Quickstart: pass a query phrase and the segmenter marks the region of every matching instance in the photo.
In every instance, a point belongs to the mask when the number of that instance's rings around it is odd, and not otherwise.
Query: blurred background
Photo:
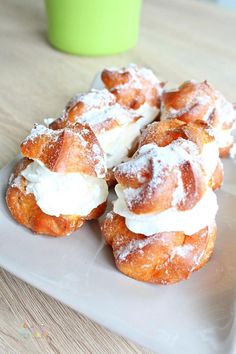
[[[204,0],[206,1],[210,1],[214,3],[218,4],[225,7],[229,9],[236,10],[236,0]],[[201,1],[203,0],[199,0]]]

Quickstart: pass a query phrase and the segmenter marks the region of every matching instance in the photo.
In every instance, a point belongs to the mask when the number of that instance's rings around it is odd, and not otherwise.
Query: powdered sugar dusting
[[[206,127],[206,130],[208,134],[209,135],[215,139],[215,134],[214,130],[210,125],[207,129]]]
[[[151,85],[156,88],[160,95],[162,93],[163,89],[160,81],[150,69],[142,67],[143,68],[137,68],[139,67],[135,64],[131,63],[130,64],[123,68],[119,69],[115,68],[107,69],[110,71],[121,73],[121,74],[127,72],[130,74],[130,78],[129,82],[121,85],[117,85],[114,89],[119,90],[121,90],[127,87],[130,87],[139,89],[143,89],[143,81],[147,82]]]
[[[67,135],[72,136],[72,141],[75,137],[80,144],[84,149],[87,149],[88,153],[94,162],[94,168],[96,175],[100,178],[104,178],[106,170],[104,156],[101,147],[95,141],[90,148],[88,134],[92,132],[85,126],[78,130],[77,130],[72,127],[65,127],[64,129],[54,130],[48,128],[42,125],[38,125],[36,124],[32,130],[29,136],[23,141],[23,145],[30,141],[34,142],[37,137],[44,135],[48,136],[50,139],[50,144],[56,144],[59,138],[63,134]]]
[[[124,188],[124,194],[128,207],[132,205],[134,202],[138,202],[141,197],[142,199],[142,192],[145,187],[145,193],[150,192],[163,182],[163,177],[167,174],[172,173],[176,174],[178,182],[173,197],[173,206],[177,204],[180,200],[184,200],[185,196],[181,175],[178,167],[188,160],[192,164],[193,170],[200,162],[199,152],[196,145],[193,142],[179,138],[168,145],[164,147],[159,147],[155,144],[148,144],[141,147],[134,158],[118,166],[116,170],[119,173],[131,176],[136,176],[142,170],[150,171],[151,175],[147,182],[148,186],[145,184],[138,188]]]
[[[132,240],[126,245],[121,247],[117,250],[114,253],[115,258],[120,261],[122,261],[126,260],[127,256],[133,253],[134,252],[140,252],[142,255],[143,251],[143,248],[148,245],[154,242],[155,240],[155,238],[150,237],[148,238],[140,239],[136,240]]]
[[[85,112],[96,109],[102,109],[110,105],[115,104],[116,100],[115,96],[110,92],[106,89],[99,90],[95,89],[92,89],[91,91],[84,93],[79,93],[72,97],[67,104],[62,114],[59,119],[63,120],[67,120],[67,115],[69,110],[80,102],[84,104],[84,106]]]
[[[106,167],[105,160],[103,156],[97,155],[96,157],[95,172],[97,177],[100,178],[104,178],[106,173]]]
[[[92,149],[93,153],[97,155],[101,153],[101,149],[97,144],[93,144]]]
[[[68,134],[70,134],[77,137],[79,140],[82,147],[83,145],[84,149],[88,144],[88,143],[85,138],[87,134],[86,130],[88,129],[84,128],[86,129],[82,129],[79,131],[73,130],[69,128],[65,128],[64,131]]]
[[[11,173],[10,177],[9,178],[8,184],[10,185],[13,181],[14,177],[14,173]]]
[[[235,142],[230,150],[230,158],[234,159],[233,158],[236,156],[236,145]]]
[[[106,107],[106,106],[115,104],[116,100],[115,96],[106,89],[99,90],[93,89],[91,91],[86,94],[81,95],[79,100],[85,104],[85,105],[92,106],[97,108],[101,108]]]
[[[22,143],[23,145],[27,143],[29,142],[27,141],[32,141],[32,142],[37,138],[43,135],[47,135],[51,137],[52,140],[53,138],[56,142],[61,132],[61,130],[59,130],[55,131],[48,128],[41,124],[35,124],[29,135],[26,137]]]
[[[106,107],[102,107],[98,109],[95,108],[83,114],[82,116],[78,117],[77,121],[81,123],[82,124],[87,124],[92,127],[98,125],[100,125],[102,130],[102,124],[105,122],[114,120],[115,121],[120,125],[126,125],[133,121],[137,118],[137,114],[132,110],[130,110],[123,108],[120,104],[116,103],[113,105],[107,105]]]
[[[99,90],[93,89],[92,90],[86,93],[80,93],[74,96],[68,103],[66,107],[66,111],[71,108],[79,102],[83,103],[86,107],[86,110],[90,110],[92,108],[97,108],[101,109],[110,105],[115,104],[116,100],[115,96],[106,89]]]
[[[70,99],[66,105],[65,109],[64,113],[65,112],[75,105],[75,104],[79,102],[80,98],[84,95],[81,93],[77,93],[79,94],[76,94]]]
[[[181,109],[177,110],[172,107],[168,107],[168,110],[165,106],[163,102],[162,101],[161,108],[161,120],[172,119],[177,118],[184,114],[188,112],[191,107],[189,104],[188,106]]]
[[[215,101],[215,105],[216,113],[219,118],[221,124],[227,123],[228,124],[233,124],[236,120],[236,112],[233,105],[228,101],[225,98],[219,91],[216,91],[217,100]]]
[[[190,244],[185,244],[187,245],[183,245],[176,247],[175,248],[172,254],[172,255],[171,259],[172,258],[177,255],[178,256],[184,258],[188,257],[190,255],[191,257],[191,253],[194,249],[194,246]]]
[[[196,100],[198,104],[202,105],[206,105],[206,104],[210,103],[211,100],[209,96],[207,95],[203,96],[198,96]]]
[[[20,175],[16,176],[13,180],[12,177],[12,175],[11,175],[9,180],[9,184],[12,188],[13,187],[20,189],[21,188],[22,176]]]
[[[185,103],[181,108],[177,110],[172,107],[165,106],[164,99],[161,105],[162,114],[161,115],[161,120],[178,118],[187,113],[191,111],[194,112],[195,108],[197,112],[202,112],[200,111],[205,112],[203,117],[201,114],[201,119],[211,125],[212,123],[214,133],[217,137],[217,142],[219,147],[225,147],[229,145],[225,137],[225,142],[221,139],[220,135],[220,131],[226,129],[224,125],[228,127],[229,134],[228,135],[230,141],[230,133],[234,128],[234,124],[236,121],[236,112],[233,104],[226,100],[224,96],[206,81],[201,84],[194,82],[195,88],[195,92],[193,92],[193,98],[191,95],[191,99],[187,100],[184,96],[182,98]],[[175,90],[176,92],[181,90],[184,85],[188,83],[187,81],[180,86],[180,88]],[[172,91],[166,91],[167,95]],[[205,91],[204,87],[207,88]]]
[[[44,117],[43,122],[46,127],[50,127],[48,126],[57,119],[54,118],[45,118]]]
[[[208,120],[214,108],[214,106],[212,103],[212,98],[206,93],[208,92],[203,93],[203,91],[200,91],[200,93],[197,89],[188,101],[187,100],[184,106],[182,103],[182,108],[176,109],[170,106],[171,107],[166,107],[163,100],[161,107],[162,109],[162,113],[161,118],[162,120],[166,119],[170,119],[177,118],[187,113],[191,110],[195,108],[194,107],[199,105],[204,106],[209,106],[206,114],[203,120]],[[177,92],[181,92],[182,87],[190,83],[196,85],[196,89],[198,86],[200,84],[193,80],[188,80],[190,81],[185,81],[179,88],[165,91],[168,98],[168,93]],[[183,102],[185,102],[185,97],[183,97]]]
[[[177,186],[173,193],[172,202],[172,206],[174,207],[180,202],[184,199],[185,195],[183,183],[182,178],[181,171],[179,170],[176,171],[177,179],[178,181]]]
[[[107,213],[106,216],[106,220],[112,220],[114,216],[114,213],[111,211]]]
[[[161,108],[162,113],[161,116],[161,120],[178,118],[179,117],[189,112],[197,105],[206,106],[210,105],[209,106],[206,113],[202,120],[207,121],[208,121],[214,109],[214,105],[212,104],[211,103],[211,99],[208,95],[202,96],[196,95],[191,101],[187,102],[185,106],[183,108],[179,109],[178,110],[172,107],[168,107],[168,109],[162,101]],[[178,89],[175,91],[179,91]]]

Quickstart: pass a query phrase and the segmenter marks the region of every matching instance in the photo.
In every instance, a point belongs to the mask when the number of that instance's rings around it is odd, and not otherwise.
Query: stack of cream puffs
[[[129,90],[125,89],[126,104],[122,104],[116,95],[112,91],[105,88],[99,90],[93,89],[89,92],[77,95],[70,100],[61,116],[51,121],[48,127],[41,125],[36,125],[20,147],[23,158],[18,164],[10,179],[6,200],[12,216],[21,224],[40,234],[55,236],[68,235],[81,226],[86,220],[97,219],[105,211],[108,192],[108,186],[115,183],[113,169],[116,165],[128,159],[133,153],[142,128],[157,118],[160,108],[160,97],[162,93],[162,85],[151,70],[133,66],[123,70],[126,77],[124,88],[129,80]],[[145,107],[145,113],[133,108],[134,104],[133,89],[137,89],[142,100],[138,107]],[[114,70],[110,75],[110,80],[116,85],[121,84]]]
[[[215,218],[218,207],[214,190],[220,187],[223,181],[223,167],[220,158],[228,156],[234,145],[232,133],[236,119],[236,113],[234,105],[227,101],[224,96],[206,81],[199,83],[192,81],[185,81],[179,88],[169,91],[164,89],[164,83],[160,81],[150,69],[131,64],[124,68],[105,69],[97,75],[89,92],[74,95],[58,118],[47,120],[48,125],[36,124],[20,146],[22,157],[10,178],[6,199],[9,210],[16,221],[37,233],[53,236],[69,235],[89,220],[99,218],[106,210],[109,187],[114,186],[117,198],[113,203],[112,210],[106,214],[101,225],[102,233],[107,243],[112,248],[117,268],[126,275],[138,280],[160,284],[169,284],[186,279],[208,261],[213,251],[216,235],[216,227]]]

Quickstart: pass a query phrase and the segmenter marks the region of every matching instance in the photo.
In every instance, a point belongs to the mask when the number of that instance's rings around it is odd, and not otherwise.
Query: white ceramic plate
[[[55,239],[50,237],[36,236],[26,229],[17,224],[10,216],[5,204],[5,192],[9,175],[14,163],[4,168],[0,173],[1,190],[0,209],[0,265],[7,270],[29,283],[114,331],[162,354],[231,354],[236,353],[235,326],[236,252],[236,164],[228,159],[225,163],[225,183],[222,189],[218,194],[220,208],[217,219],[218,225],[218,237],[213,258],[203,269],[193,274],[190,280],[172,286],[156,286],[135,281],[123,275],[116,270],[111,250],[108,246],[104,246],[97,222],[88,223],[69,237]]]

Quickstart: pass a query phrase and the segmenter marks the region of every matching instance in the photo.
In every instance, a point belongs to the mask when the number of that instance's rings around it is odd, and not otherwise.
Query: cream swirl
[[[106,183],[103,179],[78,173],[63,173],[53,172],[48,169],[39,161],[34,161],[26,167],[27,168],[20,173],[27,181],[26,193],[33,193],[37,204],[44,213],[54,216],[67,215],[75,215],[86,216],[95,208],[107,200],[108,192],[108,188]]]
[[[203,228],[213,223],[218,209],[217,199],[215,194],[209,187],[198,203],[191,209],[184,211],[180,211],[173,207],[159,213],[141,214],[136,214],[129,211],[124,198],[124,190],[119,184],[115,188],[118,198],[114,203],[114,212],[124,217],[127,228],[134,233],[139,233],[148,236],[158,233],[165,232],[183,232],[187,235],[191,235],[197,232]]]
[[[121,106],[120,109],[120,113],[126,111],[126,120],[120,121],[120,125],[112,129],[106,130],[94,131],[95,134],[106,156],[107,168],[111,168],[117,165],[122,162],[127,160],[129,153],[134,143],[140,134],[141,129],[145,127],[149,123],[151,123],[158,113],[158,108],[152,107],[145,103],[145,104],[135,111],[131,110],[124,110]],[[142,116],[135,121],[131,121],[130,116],[131,118],[134,116],[134,112],[138,118],[138,116]],[[91,121],[90,125],[93,130],[92,123]],[[118,116],[121,117],[122,113]]]

